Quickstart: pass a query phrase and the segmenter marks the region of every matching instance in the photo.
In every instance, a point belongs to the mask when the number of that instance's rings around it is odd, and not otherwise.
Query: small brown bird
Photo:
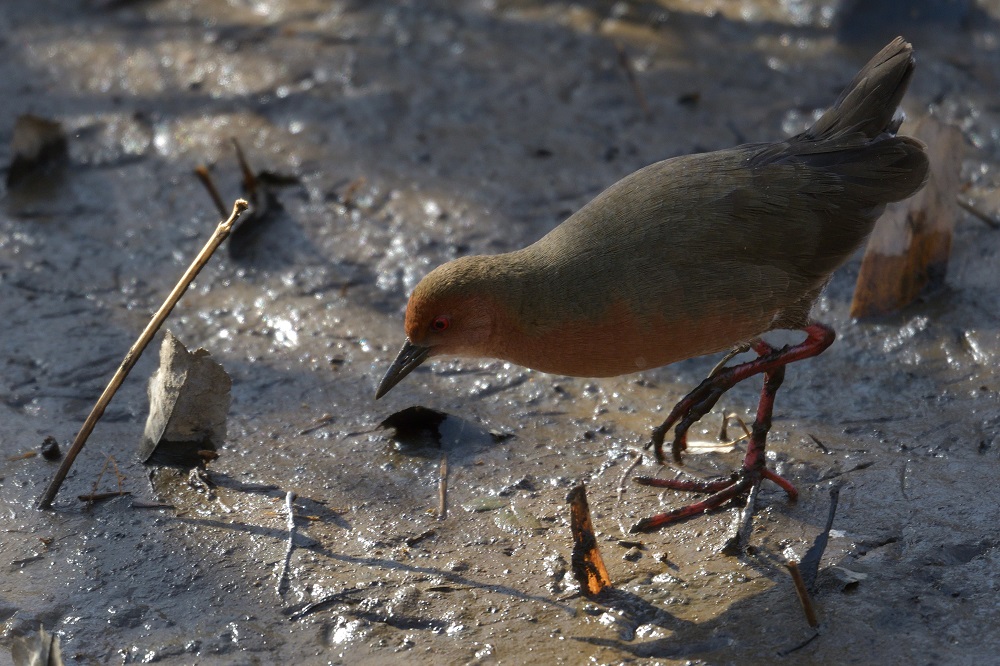
[[[652,164],[620,180],[534,244],[509,254],[459,258],[435,269],[415,287],[406,310],[406,342],[377,388],[376,400],[427,359],[439,355],[493,357],[554,374],[593,377],[623,375],[718,351],[731,350],[708,378],[678,403],[650,441],[661,463],[664,434],[676,425],[672,456],[679,463],[689,427],[708,412],[726,390],[754,374],[764,374],[764,386],[743,467],[730,477],[710,482],[640,479],[645,484],[714,493],[703,501],[640,521],[632,531],[652,530],[718,506],[747,493],[764,479],[774,481],[794,499],[796,488],[765,466],[764,450],[775,396],[787,364],[822,353],[836,338],[832,328],[810,320],[810,308],[832,274],[863,242],[887,203],[905,199],[923,187],[929,167],[922,143],[896,134],[901,121],[895,114],[914,69],[911,45],[897,37],[857,74],[836,102],[810,129],[783,142],[745,145],[727,150],[679,157]],[[759,337],[774,329],[801,329],[808,335],[803,342],[776,350]],[[738,352],[754,349],[757,359],[724,367]]]

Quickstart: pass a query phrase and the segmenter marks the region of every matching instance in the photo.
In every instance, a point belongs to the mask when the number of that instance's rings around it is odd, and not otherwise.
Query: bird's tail
[[[894,134],[899,127],[902,118],[896,118],[896,110],[906,90],[913,72],[915,63],[911,45],[898,36],[866,64],[841,94],[832,108],[825,112],[810,129],[804,133],[803,138],[814,140],[827,140],[853,134],[860,134],[872,140],[883,133]]]

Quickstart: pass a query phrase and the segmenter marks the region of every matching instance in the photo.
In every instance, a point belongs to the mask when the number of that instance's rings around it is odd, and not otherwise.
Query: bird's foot
[[[791,483],[773,471],[759,464],[749,467],[745,466],[729,476],[708,481],[646,477],[635,477],[635,483],[649,486],[696,492],[712,493],[710,496],[700,501],[643,519],[631,527],[630,532],[648,532],[657,530],[667,525],[679,522],[719,507],[729,502],[745,498],[755,486],[759,486],[763,480],[770,480],[785,490],[791,500],[797,499],[798,491]]]
[[[832,330],[817,325],[815,330],[807,329],[810,337],[799,346],[775,351],[760,340],[754,346],[760,355],[758,359],[714,374],[686,398],[698,394],[691,404],[700,409],[698,400],[705,400],[704,395],[711,397],[713,393],[697,393],[707,384],[721,377],[732,377],[736,371],[747,366],[763,367],[764,381],[742,468],[728,477],[709,481],[639,477],[635,479],[639,484],[712,494],[701,501],[644,519],[631,528],[630,532],[648,532],[701,514],[748,495],[753,497],[763,480],[769,480],[780,486],[794,501],[799,494],[792,484],[767,467],[765,458],[766,438],[771,427],[774,398],[784,379],[786,363],[793,352],[802,352],[802,347],[813,340],[813,345],[805,348],[815,354],[815,339],[828,330],[832,342]],[[749,504],[742,519],[737,541],[746,542],[754,507]],[[733,383],[744,378],[737,375]],[[661,434],[667,429],[661,426]]]
[[[711,410],[726,391],[743,379],[734,372],[750,364],[758,362],[766,356],[774,354],[776,350],[770,345],[758,338],[743,346],[736,347],[714,368],[706,379],[676,404],[664,422],[653,430],[651,440],[645,448],[653,447],[657,462],[664,463],[663,446],[667,432],[676,424],[675,435],[672,445],[672,457],[675,464],[682,465],[681,453],[687,448],[687,433],[691,426]],[[759,355],[756,360],[729,368],[721,367],[736,355],[751,348]]]

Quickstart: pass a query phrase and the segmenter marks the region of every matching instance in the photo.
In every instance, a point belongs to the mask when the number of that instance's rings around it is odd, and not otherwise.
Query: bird
[[[551,374],[581,377],[605,377],[629,374],[704,355],[727,352],[711,373],[673,408],[648,441],[661,465],[666,434],[674,427],[671,450],[674,461],[680,465],[690,427],[711,410],[724,393],[738,383],[761,373],[764,381],[743,464],[732,475],[711,481],[638,477],[641,484],[708,493],[703,500],[638,521],[632,532],[653,531],[745,497],[765,479],[774,482],[795,500],[797,488],[766,466],[765,451],[775,397],[788,364],[819,355],[835,341],[835,330],[809,316],[812,306],[833,274],[863,243],[887,204],[909,198],[926,183],[929,162],[922,142],[897,134],[903,119],[897,111],[916,64],[911,44],[898,36],[874,56],[810,128],[785,140],[671,158],[651,164],[619,180],[532,245],[508,253],[461,257],[433,269],[412,290],[405,312],[406,341],[375,390],[377,400],[426,360],[441,356],[495,358]],[[776,329],[803,330],[804,341],[776,349],[761,337]],[[756,358],[728,366],[737,355],[752,350]]]

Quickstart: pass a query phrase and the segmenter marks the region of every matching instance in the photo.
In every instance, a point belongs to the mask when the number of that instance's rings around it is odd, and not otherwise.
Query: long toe
[[[638,477],[634,479],[636,483],[647,486],[668,488],[677,490],[714,493],[703,500],[643,519],[630,528],[631,533],[655,531],[671,524],[680,522],[720,507],[733,500],[741,499],[755,486],[765,479],[773,482],[784,490],[792,501],[797,499],[798,491],[791,483],[768,468],[745,467],[728,477],[705,481],[700,480],[668,479],[649,477]]]
[[[630,528],[631,533],[654,531],[671,524],[685,520],[721,506],[735,499],[748,492],[753,483],[751,476],[746,474],[741,474],[739,478],[730,482],[728,486],[699,502],[694,503],[641,520]]]

